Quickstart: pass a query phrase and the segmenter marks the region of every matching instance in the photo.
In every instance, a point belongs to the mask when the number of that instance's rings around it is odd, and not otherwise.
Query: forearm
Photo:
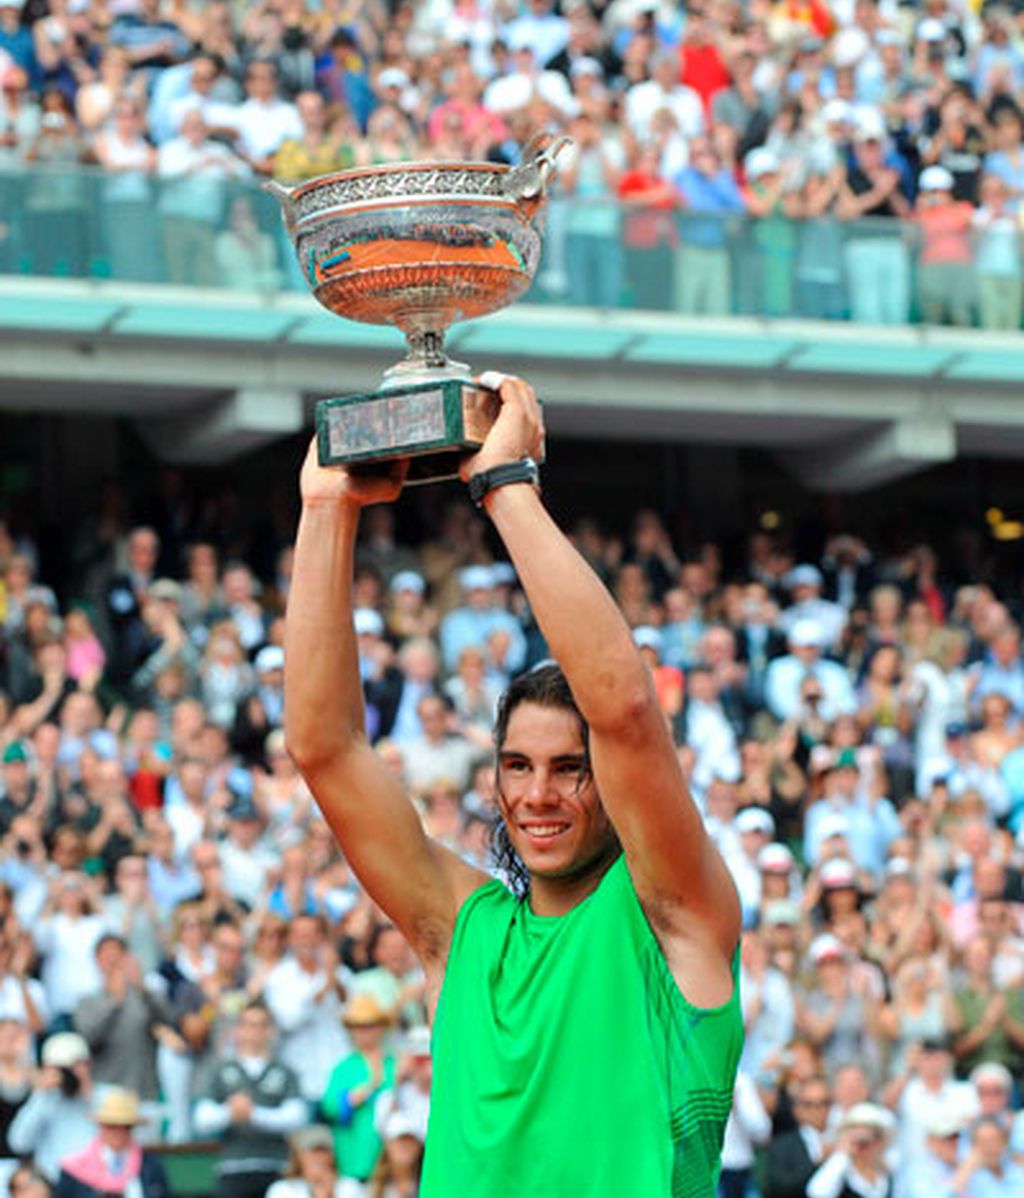
[[[358,513],[340,503],[316,503],[304,505],[297,535],[293,581],[288,604],[285,647],[286,731],[289,748],[300,764],[330,758],[364,734],[364,710],[352,616],[352,583],[354,548],[358,523]]]
[[[626,622],[605,586],[557,527],[531,486],[515,485],[492,490],[485,501],[487,511],[514,562],[536,618],[552,654],[564,670],[583,715],[594,728],[616,727],[640,703],[654,702],[653,691]]]

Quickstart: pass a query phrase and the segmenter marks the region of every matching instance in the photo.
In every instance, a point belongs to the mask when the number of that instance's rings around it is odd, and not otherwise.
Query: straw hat
[[[341,1018],[345,1026],[353,1027],[386,1026],[392,1022],[392,1015],[383,1008],[377,999],[371,992],[357,992],[348,1003]]]
[[[140,1112],[138,1097],[132,1090],[111,1087],[104,1092],[95,1110],[95,1120],[98,1125],[119,1126],[136,1126],[145,1121]]]

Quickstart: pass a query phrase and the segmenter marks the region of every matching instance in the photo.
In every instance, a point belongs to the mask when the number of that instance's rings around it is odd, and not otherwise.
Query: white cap
[[[70,1068],[91,1058],[87,1041],[78,1032],[59,1032],[50,1036],[43,1045],[41,1057],[42,1065],[60,1068]]]
[[[802,619],[795,622],[789,631],[788,641],[791,646],[798,647],[822,647],[825,641],[824,631],[818,622],[810,619]]]
[[[826,124],[851,122],[854,118],[854,108],[848,101],[838,97],[834,97],[826,102],[822,107],[821,112],[822,119]]]
[[[867,34],[863,29],[854,26],[841,29],[834,37],[831,45],[833,61],[836,67],[841,68],[853,66],[862,59],[869,49],[870,44]]]
[[[733,822],[736,831],[741,834],[757,832],[771,837],[775,832],[775,821],[769,812],[762,807],[752,806],[744,809],[737,814]]]
[[[748,152],[744,160],[744,169],[748,179],[752,181],[760,178],[769,173],[777,172],[780,167],[779,159],[774,152],[763,145]]]
[[[927,191],[952,191],[954,184],[954,179],[952,173],[946,168],[938,164],[927,167],[921,174],[919,180],[919,188],[922,192]]]
[[[892,1134],[894,1125],[892,1115],[884,1108],[874,1103],[864,1102],[856,1104],[848,1110],[840,1122],[839,1129],[844,1130],[855,1127],[866,1127],[878,1131],[887,1138]]]
[[[946,39],[948,32],[943,22],[935,18],[929,18],[924,20],[918,25],[915,36],[919,40],[930,42],[940,42]]]
[[[423,1138],[420,1128],[407,1112],[400,1110],[395,1110],[386,1118],[382,1130],[382,1138],[388,1141],[404,1136],[409,1136],[419,1140]]]
[[[812,963],[816,965],[826,960],[847,960],[847,951],[845,945],[835,936],[830,933],[824,933],[816,937],[809,947],[809,955]]]
[[[466,591],[482,589],[490,590],[494,585],[494,577],[490,567],[481,565],[466,567],[460,571],[459,580],[461,587]]]
[[[786,845],[779,843],[772,843],[761,847],[757,857],[757,866],[760,871],[765,872],[787,874],[791,871],[794,865],[793,854]]]
[[[492,564],[490,568],[492,576],[493,584],[497,586],[502,585],[514,586],[517,581],[517,574],[515,568],[510,562],[504,561],[500,561]]]
[[[765,905],[763,913],[763,922],[768,925],[790,925],[795,926],[799,925],[801,916],[799,904],[793,900],[782,899],[769,902]]]
[[[425,582],[422,576],[418,572],[410,570],[398,571],[391,580],[389,587],[390,592],[412,591],[422,595],[425,590]]]
[[[385,88],[393,87],[404,88],[408,86],[409,82],[409,77],[402,69],[395,67],[390,67],[382,70],[378,76],[378,83],[380,87]]]
[[[792,569],[786,577],[785,582],[787,588],[792,589],[799,586],[809,586],[820,588],[823,584],[823,577],[820,570],[812,564],[800,564]]]
[[[954,1107],[944,1105],[933,1111],[926,1121],[925,1130],[927,1135],[943,1139],[959,1135],[965,1127],[965,1121],[963,1115]]]
[[[657,628],[652,626],[640,626],[633,629],[632,635],[635,645],[639,648],[652,648],[660,654],[662,645],[661,635]]]
[[[284,650],[278,645],[267,645],[258,652],[254,662],[255,668],[258,673],[269,672],[278,669],[282,669],[284,665]]]
[[[839,812],[828,812],[821,817],[818,826],[819,840],[824,841],[837,836],[847,836],[849,832],[849,822],[846,816]]]
[[[575,61],[570,68],[570,75],[574,78],[584,75],[587,75],[602,78],[604,73],[601,63],[595,58],[588,56],[583,56]]]
[[[357,635],[382,636],[384,631],[384,622],[379,613],[370,608],[361,608],[355,610],[353,614],[354,628]]]
[[[878,109],[871,107],[863,107],[858,112],[857,119],[856,140],[861,142],[868,141],[884,141],[886,136],[886,129],[884,117]]]
[[[819,872],[819,878],[824,889],[828,890],[854,888],[858,888],[857,874],[855,865],[849,860],[842,858],[834,858],[823,863]]]

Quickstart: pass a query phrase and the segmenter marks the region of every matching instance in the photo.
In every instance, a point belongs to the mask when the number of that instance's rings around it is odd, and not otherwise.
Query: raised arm
[[[461,900],[487,878],[426,837],[416,812],[402,788],[368,743],[364,728],[364,710],[352,614],[352,584],[354,549],[360,511],[367,504],[393,499],[400,491],[404,472],[397,467],[388,478],[358,478],[343,470],[318,467],[314,440],[302,470],[302,507],[286,621],[285,684],[285,727],[288,749],[309,785],[345,855],[365,889],[401,929],[425,963],[443,959]]]
[[[730,962],[738,938],[740,917],[737,894],[724,863],[706,834],[700,814],[686,791],[668,726],[655,695],[651,676],[640,657],[627,624],[608,591],[550,517],[532,485],[507,485],[490,491],[483,503],[511,556],[551,653],[561,666],[590,729],[590,757],[599,795],[623,846],[634,887],[671,965],[686,958],[687,997],[703,1006],[722,1001],[731,992]],[[539,451],[544,439],[539,407],[532,389],[519,379],[500,381],[502,411],[482,450],[462,466],[463,478]]]

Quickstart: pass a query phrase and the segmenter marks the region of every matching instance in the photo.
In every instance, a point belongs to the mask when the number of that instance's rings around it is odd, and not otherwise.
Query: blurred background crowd
[[[569,132],[576,147],[563,157],[535,300],[708,314],[740,312],[899,324],[910,319],[1015,331],[1021,320],[1021,196],[1024,64],[1020,7],[951,0],[695,0],[685,5],[668,0],[259,0],[0,0],[0,271],[251,288],[302,287],[273,204],[255,185],[269,176],[287,182],[348,167],[427,159],[515,161],[530,133]]]
[[[70,1186],[129,1146],[131,1167],[159,1174],[161,1145],[217,1141],[218,1196],[414,1195],[429,1105],[431,1066],[422,977],[404,939],[358,888],[282,740],[282,624],[291,571],[290,522],[247,543],[225,507],[214,520],[169,483],[145,505],[114,489],[101,514],[69,526],[64,576],[48,578],[34,539],[0,522],[0,1152],[16,1174],[11,1194],[93,1194]],[[784,532],[759,530],[733,545],[697,544],[682,552],[655,511],[638,511],[623,537],[580,519],[574,540],[617,598],[650,667],[692,793],[737,882],[744,913],[741,974],[747,1041],[726,1140],[723,1197],[989,1198],[1024,1194],[1024,760],[1020,577],[1000,592],[922,544],[889,550],[844,533],[797,550]],[[487,869],[496,807],[490,733],[497,698],[508,679],[547,653],[510,564],[494,558],[484,520],[461,498],[436,503],[436,520],[408,534],[409,504],[367,510],[357,562],[355,618],[370,737],[413,795],[428,833]]]

